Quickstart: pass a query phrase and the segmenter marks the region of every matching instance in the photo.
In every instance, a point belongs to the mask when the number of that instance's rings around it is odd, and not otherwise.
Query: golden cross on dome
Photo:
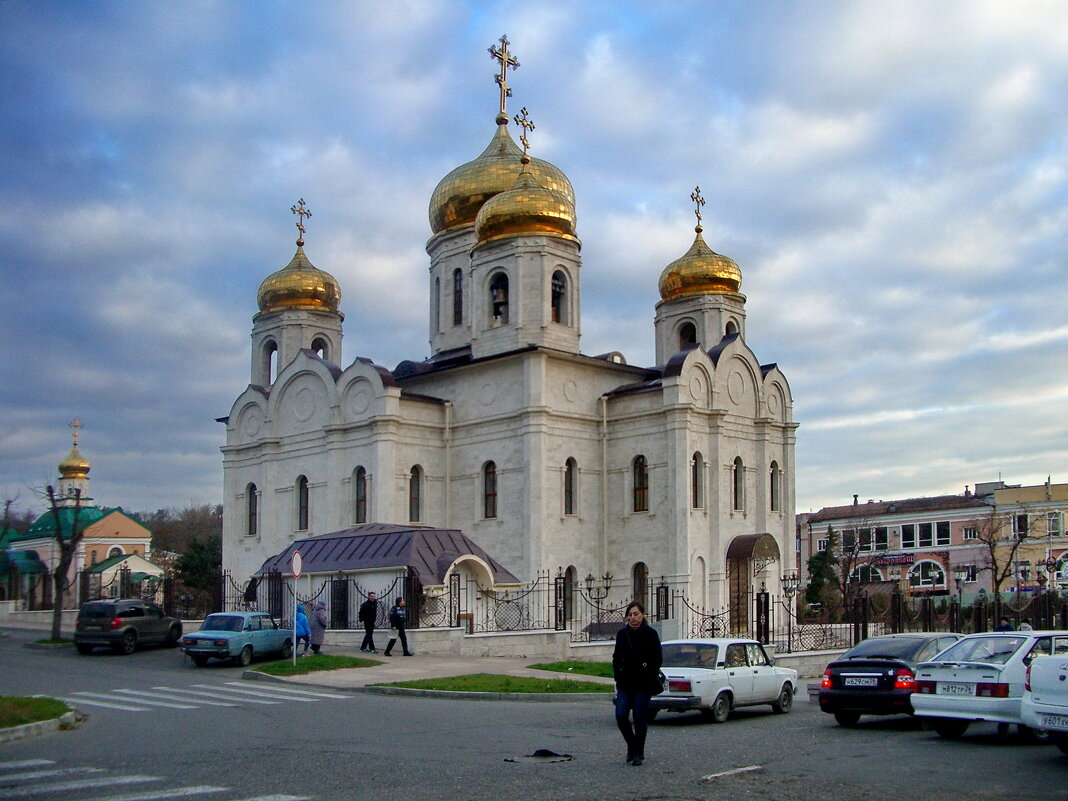
[[[696,204],[695,213],[698,225],[700,228],[702,222],[701,207],[705,205],[705,200],[701,195],[701,191],[699,186],[697,186],[691,195],[691,199]]]
[[[520,141],[523,146],[525,155],[529,149],[529,143],[526,134],[536,129],[533,121],[529,119],[526,107],[523,107],[520,113],[514,117],[514,122],[524,131],[520,137]]]
[[[313,213],[305,206],[305,202],[302,197],[297,204],[291,207],[291,212],[299,216],[296,225],[299,232],[298,245],[303,245],[303,236],[306,230],[303,223],[305,217],[310,218]]]
[[[79,434],[79,429],[83,427],[83,424],[81,424],[80,419],[76,416],[71,423],[67,426],[73,430],[73,443],[75,447],[77,446]]]
[[[507,70],[510,68],[514,70],[520,66],[518,60],[508,52],[509,42],[505,34],[500,39],[500,48],[492,46],[487,49],[492,58],[500,62],[500,74],[494,77],[500,89],[500,115],[506,115],[506,98],[511,96],[512,92],[507,83]]]

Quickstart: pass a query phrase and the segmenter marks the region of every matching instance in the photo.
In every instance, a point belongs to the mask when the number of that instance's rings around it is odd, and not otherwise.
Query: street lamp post
[[[609,594],[612,584],[613,578],[611,574],[606,571],[600,579],[596,579],[590,572],[584,580],[588,597],[594,602],[597,609],[597,623],[603,622],[603,609],[600,604]]]
[[[801,581],[799,575],[794,572],[782,575],[781,580],[782,590],[787,600],[786,604],[788,628],[788,635],[787,652],[792,653],[792,623],[795,612],[793,598],[799,589]]]
[[[957,619],[957,624],[956,629],[963,632],[962,607],[962,591],[964,582],[967,579],[968,571],[964,565],[959,565],[954,568],[953,572],[957,593],[956,615]]]

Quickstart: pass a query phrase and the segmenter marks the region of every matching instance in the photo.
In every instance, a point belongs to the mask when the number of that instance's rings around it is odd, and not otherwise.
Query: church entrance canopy
[[[768,565],[780,559],[780,551],[776,540],[768,532],[736,536],[728,547],[726,556],[727,566],[731,632],[738,633],[747,631],[749,626],[749,598],[753,576],[764,570]]]

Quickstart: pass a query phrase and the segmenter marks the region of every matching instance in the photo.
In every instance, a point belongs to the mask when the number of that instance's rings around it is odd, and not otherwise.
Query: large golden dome
[[[482,154],[475,159],[452,170],[439,182],[432,195],[429,210],[429,218],[433,234],[474,223],[481,206],[492,197],[513,187],[521,167],[520,162],[523,152],[510,136],[507,127],[508,117],[500,113],[497,118],[498,128],[493,138]],[[539,186],[559,194],[574,208],[574,192],[569,180],[560,169],[545,160],[532,159],[528,169]]]
[[[58,470],[62,477],[67,478],[85,478],[91,468],[90,464],[80,453],[76,445],[74,445],[70,453],[58,464]]]
[[[699,225],[695,227],[696,237],[688,252],[667,266],[659,278],[659,290],[663,301],[705,294],[731,294],[740,292],[741,270],[733,260],[715,252],[707,245],[702,236],[703,227]]]
[[[303,240],[298,240],[296,253],[286,267],[268,276],[260,285],[257,296],[259,311],[265,313],[288,309],[304,309],[337,312],[340,300],[340,290],[336,279],[328,273],[313,266],[303,251]]]
[[[501,237],[546,234],[575,239],[575,205],[560,193],[540,186],[530,171],[530,158],[524,156],[522,172],[512,188],[495,195],[483,204],[476,217],[475,223],[476,235],[479,243]]]

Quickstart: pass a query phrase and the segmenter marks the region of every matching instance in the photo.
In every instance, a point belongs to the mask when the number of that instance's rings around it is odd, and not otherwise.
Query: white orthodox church
[[[582,265],[571,182],[557,166],[526,155],[508,132],[507,40],[502,38],[501,99],[496,129],[483,153],[442,177],[429,202],[429,359],[402,362],[390,371],[363,356],[343,360],[340,289],[334,277],[312,265],[304,251],[302,215],[296,253],[288,265],[262,281],[252,328],[251,382],[225,419],[223,568],[242,581],[296,541],[366,523],[418,524],[461,531],[521,581],[562,569],[570,579],[611,574],[616,587],[640,587],[664,577],[700,606],[725,607],[762,582],[774,591],[784,570],[794,568],[794,425],[790,387],[776,364],[762,364],[748,345],[740,268],[705,244],[700,223],[690,249],[664,269],[650,264],[650,278],[660,272],[653,327],[656,367],[631,366],[618,352],[592,356],[580,352]]]

